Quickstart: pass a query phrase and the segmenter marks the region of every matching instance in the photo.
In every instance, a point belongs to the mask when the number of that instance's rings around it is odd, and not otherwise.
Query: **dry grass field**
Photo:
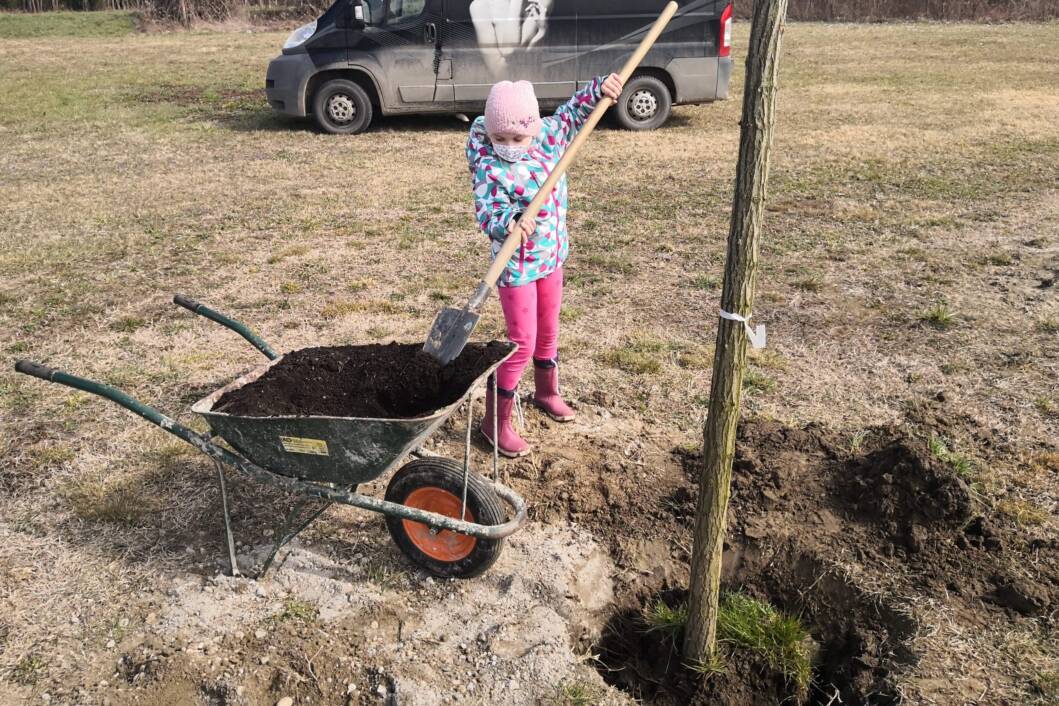
[[[451,117],[382,119],[369,134],[339,139],[271,114],[258,87],[284,33],[211,32],[123,34],[112,29],[24,38],[0,16],[0,543],[0,702],[142,702],[237,703],[192,635],[173,633],[170,668],[147,679],[114,669],[154,631],[176,584],[221,571],[219,502],[209,461],[109,402],[14,374],[10,364],[22,356],[110,383],[198,428],[187,406],[260,360],[234,335],[169,303],[181,291],[251,324],[279,350],[340,343],[422,339],[438,307],[467,296],[486,263],[483,237],[475,231],[463,146],[466,126]],[[877,424],[901,424],[925,400],[978,430],[965,438],[935,430],[996,523],[1029,536],[1054,537],[1059,498],[1059,24],[790,25],[784,40],[780,102],[754,318],[769,327],[769,348],[752,358],[744,412],[794,426],[818,422],[851,435]],[[647,486],[675,448],[696,446],[706,403],[738,134],[740,74],[727,103],[678,108],[666,128],[647,134],[601,129],[571,173],[571,255],[561,337],[565,389],[599,425],[561,429],[530,419],[537,469],[576,446],[563,469],[599,463],[590,453],[640,459],[638,483]],[[895,677],[908,703],[1055,704],[1059,698],[1054,614],[1030,618],[985,608],[973,623],[962,622],[939,600],[918,603],[920,660]],[[255,704],[292,692],[305,702],[352,703],[337,662],[317,684],[312,659],[273,652],[278,676],[261,673],[257,655],[268,650],[250,625],[223,639],[240,660],[228,681]],[[375,590],[415,592],[423,580],[389,547],[376,519],[346,508],[331,510],[307,535],[333,553],[374,551],[363,580]],[[570,670],[539,675],[525,703],[587,703],[608,698],[593,671],[571,660]],[[324,619],[291,598],[267,629],[281,644],[313,639]],[[237,482],[237,523],[253,529],[279,511],[284,500]],[[478,332],[501,338],[502,318],[494,300]],[[545,503],[531,476],[517,485],[531,503]],[[551,532],[577,517],[537,518]],[[457,453],[459,428],[439,440]],[[360,654],[354,670],[371,670],[373,656]]]

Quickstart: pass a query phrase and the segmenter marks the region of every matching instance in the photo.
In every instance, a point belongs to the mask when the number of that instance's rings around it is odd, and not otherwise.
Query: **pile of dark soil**
[[[458,400],[481,374],[509,352],[510,344],[498,342],[468,344],[459,357],[444,367],[422,351],[422,344],[374,344],[370,345],[308,348],[288,353],[258,379],[222,396],[214,407],[214,411],[246,416],[324,416],[390,418],[411,418],[429,414]]]

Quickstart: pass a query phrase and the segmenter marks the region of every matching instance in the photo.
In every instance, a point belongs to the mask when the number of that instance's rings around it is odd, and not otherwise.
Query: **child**
[[[479,225],[491,240],[491,257],[495,257],[507,235],[515,229],[519,218],[603,95],[617,100],[623,85],[617,73],[594,80],[549,117],[542,119],[532,83],[503,81],[491,87],[484,115],[472,123],[466,151],[473,182],[476,214]],[[560,423],[574,419],[575,413],[559,396],[557,342],[563,280],[562,266],[570,252],[566,227],[567,181],[564,174],[537,214],[523,220],[519,233],[522,244],[498,280],[498,292],[507,325],[507,335],[520,349],[498,369],[494,383],[497,387],[498,451],[511,458],[527,455],[529,447],[510,423],[518,382],[532,354],[535,385],[533,403]],[[490,389],[481,433],[493,442],[493,395]]]

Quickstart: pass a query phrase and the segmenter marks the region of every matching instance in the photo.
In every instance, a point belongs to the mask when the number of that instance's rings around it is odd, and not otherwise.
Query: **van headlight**
[[[317,31],[317,21],[315,20],[298,28],[291,33],[283,45],[283,49],[288,49],[296,47],[302,44],[310,38]]]

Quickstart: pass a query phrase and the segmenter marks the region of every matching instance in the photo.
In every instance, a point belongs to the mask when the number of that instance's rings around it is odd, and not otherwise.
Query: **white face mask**
[[[511,145],[493,144],[493,149],[501,159],[510,162],[516,162],[522,160],[526,155],[528,151],[526,147]]]

